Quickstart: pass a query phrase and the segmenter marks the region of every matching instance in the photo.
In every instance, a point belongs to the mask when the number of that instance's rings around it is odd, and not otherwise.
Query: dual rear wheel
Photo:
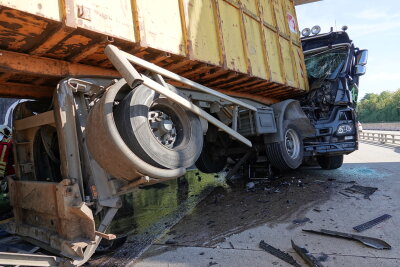
[[[195,163],[201,152],[203,145],[203,133],[201,123],[199,117],[172,101],[159,95],[149,88],[143,85],[136,88],[126,95],[116,108],[114,112],[115,123],[122,138],[129,148],[137,155],[146,162],[157,167],[167,169],[173,169],[182,167],[187,168],[191,166]]]

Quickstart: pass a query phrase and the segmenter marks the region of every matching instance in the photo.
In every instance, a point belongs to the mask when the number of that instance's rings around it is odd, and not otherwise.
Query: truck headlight
[[[311,33],[314,35],[318,35],[316,34],[320,33],[321,29],[321,27],[317,25],[313,27],[312,26]]]
[[[342,124],[340,125],[339,126],[336,132],[337,137],[338,136],[342,136],[352,134],[354,133],[354,126],[350,124]]]
[[[304,28],[301,33],[302,33],[302,36],[307,37],[310,35],[311,31],[309,28]]]

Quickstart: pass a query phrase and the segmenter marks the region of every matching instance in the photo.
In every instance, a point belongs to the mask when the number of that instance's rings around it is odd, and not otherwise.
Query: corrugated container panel
[[[58,21],[62,20],[63,11],[60,7],[60,1],[56,0],[1,0],[0,3],[1,5],[22,11],[41,16],[50,19]]]
[[[308,85],[293,0],[112,0],[0,0],[0,18],[3,22],[0,26],[0,49],[8,50],[109,68],[110,64],[103,54],[104,46],[114,38],[114,44],[131,53],[216,89],[252,93],[267,96],[266,91],[271,90],[271,96],[277,95],[287,97],[308,89]]]
[[[136,0],[140,42],[141,46],[150,47],[172,53],[178,55],[186,55],[185,42],[185,37],[183,32],[179,1],[175,0]]]
[[[136,41],[135,34],[135,25],[133,17],[132,0],[74,0],[75,16],[77,26],[83,28],[96,32],[134,42]],[[153,0],[144,2],[155,2]],[[69,1],[71,0],[64,0]]]
[[[184,0],[183,3],[186,27],[188,38],[188,50],[190,58],[202,61],[211,64],[221,66],[223,62],[220,50],[220,39],[218,24],[218,19],[215,12],[215,0],[209,0],[195,1],[191,0]]]

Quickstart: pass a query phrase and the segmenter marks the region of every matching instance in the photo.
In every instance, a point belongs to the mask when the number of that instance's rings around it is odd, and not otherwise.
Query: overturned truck
[[[5,22],[0,29],[1,34],[12,37],[2,41],[0,95],[37,99],[20,103],[13,112],[14,153],[16,176],[9,178],[10,198],[15,218],[8,224],[8,230],[53,253],[64,256],[72,264],[81,265],[91,257],[102,238],[113,238],[106,230],[121,204],[119,197],[140,186],[158,183],[184,175],[187,168],[194,166],[206,173],[220,172],[226,165],[228,157],[239,164],[261,160],[282,171],[298,168],[306,157],[316,157],[322,168],[331,169],[341,167],[344,155],[357,149],[357,134],[355,109],[359,78],[365,71],[367,51],[356,49],[345,31],[314,34],[300,40],[293,1],[150,1],[121,1],[117,9],[99,3],[66,1],[63,6],[26,5],[1,1],[0,19]],[[108,7],[116,12],[108,14]]]

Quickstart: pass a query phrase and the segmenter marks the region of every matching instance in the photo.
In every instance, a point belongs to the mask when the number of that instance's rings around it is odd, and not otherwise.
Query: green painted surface
[[[226,186],[222,178],[216,178],[214,174],[202,174],[196,170],[188,171],[186,175],[178,179],[155,185],[138,189],[132,193],[128,194],[123,197],[123,206],[118,212],[110,228],[110,232],[117,234],[142,234],[149,230],[151,226],[168,216],[170,216],[181,211],[181,206],[186,206],[188,210],[196,205],[201,197],[210,192],[217,186]]]

